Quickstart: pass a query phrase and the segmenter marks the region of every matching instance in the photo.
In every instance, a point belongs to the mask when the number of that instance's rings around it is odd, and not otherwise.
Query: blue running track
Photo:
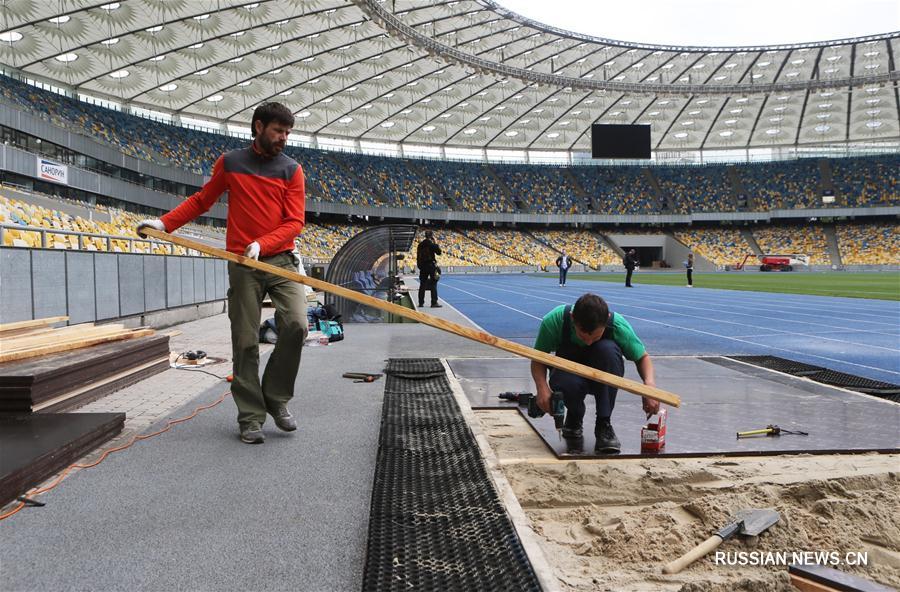
[[[609,302],[611,310],[625,315],[652,355],[773,355],[887,382],[900,383],[900,302],[805,295],[753,292],[636,284],[632,289],[613,283],[582,280],[570,275],[567,287],[559,287],[555,277],[531,277],[523,275],[444,275],[440,283],[440,297],[488,332],[529,346],[533,345],[539,323],[544,314],[557,305],[572,303],[584,292],[595,292]]]

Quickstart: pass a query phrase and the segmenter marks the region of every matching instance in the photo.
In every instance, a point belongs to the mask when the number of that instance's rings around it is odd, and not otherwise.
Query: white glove
[[[260,252],[260,247],[259,243],[254,241],[255,242],[250,243],[245,250],[244,256],[255,260],[259,260],[258,259]]]
[[[157,219],[147,219],[141,221],[138,225],[136,231],[138,236],[145,237],[147,236],[141,233],[142,228],[148,227],[162,232],[166,232],[166,228],[164,224],[161,220]]]

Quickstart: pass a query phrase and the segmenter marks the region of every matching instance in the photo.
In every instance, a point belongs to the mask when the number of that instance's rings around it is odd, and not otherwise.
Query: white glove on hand
[[[259,243],[254,241],[248,245],[245,251],[244,256],[248,257],[257,261],[260,253],[260,247]]]
[[[157,219],[147,219],[140,222],[137,227],[136,231],[138,235],[142,237],[146,237],[146,235],[142,234],[141,230],[146,227],[152,228],[162,232],[166,232],[166,228],[164,224],[161,220]]]

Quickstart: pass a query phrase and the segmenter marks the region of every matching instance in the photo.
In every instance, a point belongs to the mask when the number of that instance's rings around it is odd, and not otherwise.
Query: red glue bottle
[[[659,412],[653,415],[647,420],[647,424],[641,428],[641,453],[658,453],[664,448],[665,444],[666,428],[667,410],[663,407]]]

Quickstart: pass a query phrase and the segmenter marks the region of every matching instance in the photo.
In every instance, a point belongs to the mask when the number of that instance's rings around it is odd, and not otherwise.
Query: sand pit
[[[900,455],[803,455],[768,457],[626,460],[563,462],[556,459],[516,411],[480,411],[475,413],[510,485],[538,534],[540,543],[562,590],[675,591],[794,590],[785,565],[751,566],[716,564],[711,554],[676,575],[663,575],[660,568],[721,528],[735,510],[771,507],[781,512],[781,521],[754,541],[731,540],[718,549],[733,554],[751,550],[764,560],[769,552],[835,551],[842,564],[830,566],[888,586],[900,587]],[[868,566],[847,565],[846,553],[867,553]],[[632,434],[620,433],[620,437],[638,437],[637,426]]]

